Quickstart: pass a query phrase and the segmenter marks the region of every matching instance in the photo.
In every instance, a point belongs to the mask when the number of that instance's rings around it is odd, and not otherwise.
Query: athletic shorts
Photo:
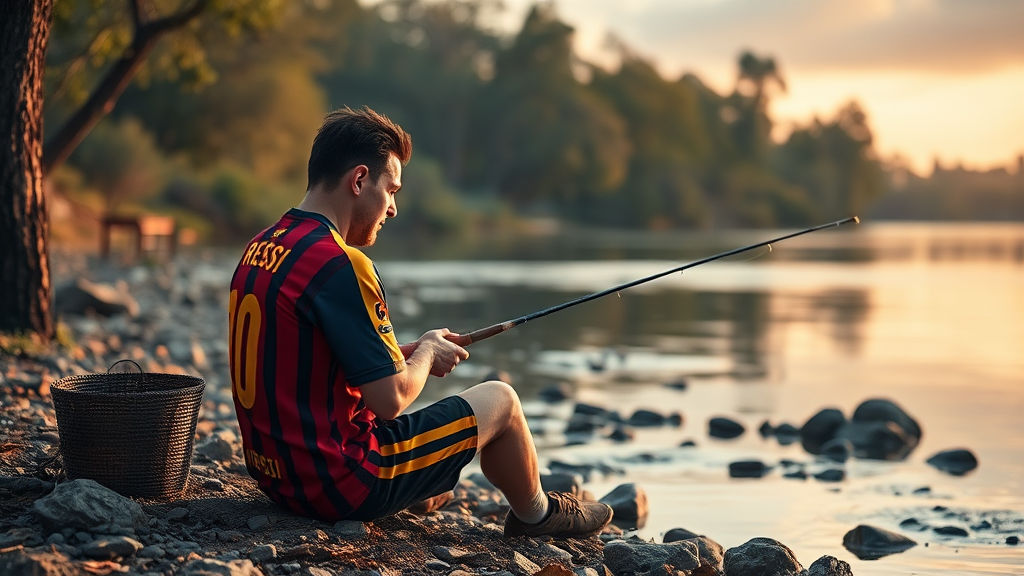
[[[471,462],[477,451],[478,436],[476,419],[469,404],[461,397],[451,396],[418,411],[400,416],[394,420],[380,422],[373,432],[379,442],[379,453],[372,451],[368,459],[378,467],[377,477],[366,500],[350,515],[351,519],[367,521],[393,514],[430,497],[452,490],[457,485],[462,469]]]

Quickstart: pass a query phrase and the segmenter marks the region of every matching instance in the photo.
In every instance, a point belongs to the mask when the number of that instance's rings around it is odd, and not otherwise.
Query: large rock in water
[[[846,418],[839,409],[829,408],[820,411],[809,419],[800,430],[801,443],[804,449],[811,454],[819,455],[824,444],[834,438],[838,429],[846,423]]]
[[[768,538],[754,538],[743,544],[726,551],[724,557],[724,570],[725,576],[798,576],[803,572],[803,568],[790,548],[775,540]]]
[[[901,408],[893,402],[885,399],[869,399],[860,404],[852,416],[851,421],[856,422],[892,422],[898,425],[909,436],[915,440],[915,444],[920,441],[922,434],[919,424]]]
[[[102,316],[113,316],[124,312],[133,317],[139,314],[139,306],[136,300],[128,293],[126,285],[112,286],[107,284],[93,283],[83,278],[57,288],[55,296],[55,309],[58,313],[82,315],[91,310]]]
[[[637,540],[615,540],[606,544],[604,550],[604,562],[613,574],[628,574],[648,572],[655,568],[667,565],[690,576],[713,576],[719,573],[722,560],[721,546],[706,538],[700,538],[675,542],[668,544],[655,544]]]
[[[955,449],[940,452],[934,455],[927,460],[928,464],[942,471],[952,475],[959,476],[965,474],[978,466],[978,461],[974,454],[970,451],[965,449]]]
[[[879,528],[866,525],[859,525],[844,535],[843,544],[845,548],[862,560],[876,559],[888,555],[901,552],[917,545],[916,542],[900,534]]]
[[[50,494],[33,502],[34,513],[41,524],[52,532],[68,528],[72,528],[88,532],[104,534],[117,534],[125,532],[147,521],[147,516],[137,503],[89,479],[80,479],[58,484]]]
[[[612,508],[615,520],[627,520],[634,521],[646,518],[649,512],[648,499],[645,491],[634,483],[627,483],[618,486],[599,500]]]

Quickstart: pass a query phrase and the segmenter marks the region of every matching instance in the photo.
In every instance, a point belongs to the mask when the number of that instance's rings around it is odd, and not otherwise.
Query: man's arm
[[[364,384],[360,388],[365,405],[375,414],[382,419],[389,420],[396,418],[420,395],[429,375],[444,377],[461,361],[469,357],[469,353],[465,349],[445,338],[452,334],[445,328],[428,332],[415,342],[400,347],[406,358],[406,369],[399,373]]]

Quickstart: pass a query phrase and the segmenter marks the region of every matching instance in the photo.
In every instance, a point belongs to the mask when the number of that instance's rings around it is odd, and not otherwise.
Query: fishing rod
[[[453,340],[457,344],[464,346],[489,338],[525,323],[586,302],[639,285],[710,262],[802,235],[828,228],[836,227],[852,222],[859,225],[860,221],[857,215],[837,221],[813,227],[776,238],[718,254],[681,266],[623,284],[542,310],[461,335]]]

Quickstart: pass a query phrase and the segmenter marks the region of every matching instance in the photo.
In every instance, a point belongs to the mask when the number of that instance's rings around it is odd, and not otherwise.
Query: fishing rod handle
[[[469,339],[468,345],[504,332],[515,326],[515,321],[508,321],[474,331],[464,335]]]

